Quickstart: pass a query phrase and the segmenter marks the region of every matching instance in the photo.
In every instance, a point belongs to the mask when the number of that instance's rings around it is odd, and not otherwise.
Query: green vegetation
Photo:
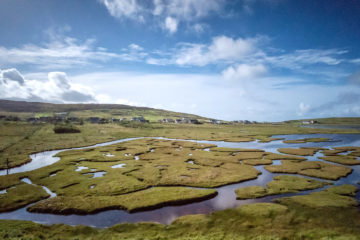
[[[321,157],[319,158],[328,161],[337,163],[347,165],[359,165],[360,163],[360,161],[355,158],[357,157],[353,156],[343,156],[339,155],[341,156],[331,156]]]
[[[54,125],[50,123],[43,123],[35,124],[22,122],[0,121],[0,169],[17,166],[30,161],[29,154],[49,150],[84,146],[102,142],[131,137],[164,137],[182,139],[188,139],[222,141],[232,141],[236,142],[247,141],[253,141],[257,139],[263,142],[275,140],[271,135],[282,134],[303,134],[326,133],[358,133],[359,131],[352,129],[320,129],[302,128],[296,123],[270,124],[204,124],[200,125],[190,124],[166,124],[156,123],[157,120],[165,117],[175,118],[184,116],[207,120],[198,116],[189,115],[181,113],[174,113],[166,111],[146,108],[135,108],[127,106],[117,105],[98,105],[94,104],[66,105],[37,105],[25,107],[18,103],[16,108],[10,100],[11,104],[6,107],[0,104],[0,110],[7,111],[11,110],[14,112],[3,112],[4,114],[25,117],[33,116],[33,112],[40,116],[52,116],[54,112],[68,111],[70,117],[86,118],[89,117],[127,117],[143,115],[147,119],[153,121],[150,123],[125,123],[91,124],[85,122],[85,124],[75,126],[82,132],[71,134],[55,134],[53,130]]]
[[[0,212],[4,212],[14,210],[25,206],[29,204],[49,197],[49,194],[46,193],[42,188],[43,187],[23,183],[16,186],[17,187],[7,189],[7,193],[3,194],[0,194]]]
[[[320,150],[323,150],[323,148],[304,147],[303,147],[301,148],[280,148],[277,150],[281,153],[294,155],[307,156],[312,156],[317,152]]]
[[[311,120],[317,121],[316,122],[317,124],[332,125],[359,125],[360,123],[360,118],[358,117],[335,117],[331,118],[325,118],[311,119],[293,120],[288,122],[300,124],[304,121]]]
[[[178,218],[170,225],[152,223],[120,224],[104,229],[99,229],[82,226],[53,225],[48,226],[25,221],[0,220],[0,238],[5,239],[121,239],[173,239],[177,240],[184,239],[204,240],[211,239],[293,239],[360,239],[360,213],[354,205],[354,198],[346,195],[353,194],[355,189],[350,186],[342,186],[325,190],[317,194],[324,197],[314,197],[315,192],[309,195],[286,198],[282,198],[278,200],[282,204],[266,203],[260,203],[244,205],[236,208],[214,212],[209,215],[189,215]],[[296,197],[305,197],[305,205],[301,200]],[[308,204],[310,197],[315,204]],[[321,204],[316,203],[321,200]]]
[[[334,186],[320,192],[315,192],[308,195],[296,196],[286,198],[282,198],[275,200],[282,204],[290,205],[291,204],[295,204],[307,206],[312,208],[325,207],[336,207],[343,208],[355,206],[359,204],[356,199],[353,198],[358,190],[358,188],[352,185],[344,185],[340,186]]]
[[[342,166],[337,166],[333,164],[330,164],[318,161],[300,161],[302,162],[294,161],[282,161],[282,165],[275,165],[265,166],[264,168],[269,171],[275,173],[288,173],[299,174],[307,176],[321,178],[331,180],[336,180],[340,178],[340,177],[344,177],[351,173],[352,169],[348,167]]]
[[[327,142],[331,140],[328,138],[302,138],[304,139],[289,140],[285,140],[282,142],[287,143],[299,143],[316,142]]]
[[[335,147],[334,149],[330,150],[323,150],[322,153],[326,156],[324,157],[319,157],[322,159],[328,161],[346,165],[360,165],[360,161],[356,159],[358,158],[356,157],[360,157],[360,147]],[[340,153],[345,153],[348,152],[346,155]]]
[[[291,193],[319,188],[329,184],[329,183],[295,176],[275,176],[272,182],[267,183],[267,187],[265,188],[261,186],[252,186],[240,188],[234,191],[237,195],[237,199],[246,199],[257,198],[272,195],[287,193]]]
[[[192,142],[151,139],[140,139],[102,147],[68,151],[59,154],[61,160],[49,166],[29,172],[13,174],[8,176],[0,176],[0,189],[8,188],[20,184],[20,179],[26,176],[34,183],[38,185],[44,185],[57,194],[57,197],[44,201],[33,206],[31,211],[64,212],[72,211],[76,212],[97,211],[102,209],[117,208],[132,210],[143,207],[158,206],[164,204],[212,197],[216,191],[206,190],[175,188],[157,188],[167,186],[216,187],[256,178],[261,173],[250,165],[240,164],[241,155],[231,155],[227,152],[205,151],[203,150],[215,146],[207,144],[199,144]],[[98,172],[105,172],[102,177],[92,178]],[[256,151],[252,152],[243,151],[247,158],[249,153],[265,153]],[[91,205],[88,206],[77,199],[83,199]],[[156,200],[152,201],[150,196],[158,196]],[[139,204],[134,200],[128,200],[139,198]],[[120,168],[113,168],[116,164]]]
[[[57,197],[36,203],[36,204],[28,208],[28,211],[35,212],[65,214],[71,213],[84,214],[92,213],[110,209],[124,209],[131,212],[156,208],[168,205],[183,204],[206,199],[213,197],[217,194],[216,190],[208,189],[199,189],[180,187],[155,187],[149,189],[127,194],[112,196],[93,196],[85,197],[81,196],[63,197]]]
[[[60,134],[67,133],[79,133],[81,132],[79,128],[78,128],[73,125],[72,125],[66,124],[68,125],[55,125],[54,129],[54,133]]]
[[[102,147],[62,152],[58,155],[61,160],[49,166],[29,172],[0,176],[0,189],[6,189],[6,193],[0,195],[0,211],[9,211],[37,202],[29,207],[29,211],[65,214],[74,213],[87,214],[109,209],[123,209],[131,212],[208,199],[217,195],[216,189],[207,189],[257,178],[260,173],[253,165],[268,165],[264,168],[270,172],[291,173],[333,180],[351,174],[352,168],[317,161],[311,162],[300,156],[311,156],[321,149],[324,154],[324,160],[347,164],[357,164],[360,153],[360,147],[343,147],[330,150],[319,148],[279,149],[282,154],[271,153],[258,149],[219,148],[214,145],[180,141],[171,141],[146,138]],[[360,239],[360,214],[357,207],[358,203],[354,198],[357,187],[345,185],[306,195],[277,199],[278,204],[266,203],[245,205],[237,208],[214,212],[208,215],[189,215],[178,218],[170,225],[151,223],[121,224],[105,229],[99,229],[81,226],[74,227],[63,225],[46,226],[24,221],[0,220],[0,239],[198,239]],[[108,118],[129,118],[142,115],[151,123],[126,122],[99,124],[82,123],[73,125],[79,132],[68,134],[55,134],[56,125],[49,123],[30,123],[11,121],[0,121],[0,169],[21,165],[29,160],[29,154],[42,151],[91,145],[97,143],[132,137],[164,137],[178,139],[188,139],[237,142],[258,140],[262,142],[281,140],[270,136],[280,134],[359,133],[359,130],[341,129],[322,129],[302,128],[299,121],[277,124],[239,124],[235,123],[217,124],[188,124],[156,123],[160,119],[189,117],[204,121],[208,119],[197,116],[148,108],[138,108],[122,105],[65,105],[16,103],[9,101],[0,101],[0,112],[17,117],[50,117],[59,112],[68,112],[68,117],[85,119],[91,117]],[[238,198],[254,198],[268,195],[295,192],[322,187],[330,183],[294,176],[276,176],[266,187],[254,186],[235,190]],[[329,141],[324,138],[305,138],[287,142],[299,143]],[[58,195],[51,199],[41,186],[45,186]],[[20,180],[26,176],[36,185],[26,184]],[[282,165],[269,165],[274,160],[282,160]],[[323,122],[340,123],[337,118]],[[345,120],[355,124],[359,118]],[[346,156],[338,154],[349,151]]]

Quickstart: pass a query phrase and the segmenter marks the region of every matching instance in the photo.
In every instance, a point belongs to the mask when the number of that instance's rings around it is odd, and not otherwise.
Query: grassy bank
[[[196,240],[215,239],[355,239],[360,239],[360,215],[358,210],[354,205],[353,195],[355,191],[354,187],[348,185],[340,187],[335,187],[318,193],[328,197],[320,198],[312,194],[301,197],[309,198],[309,202],[318,202],[322,204],[297,204],[304,199],[289,198],[279,199],[280,204],[268,203],[249,204],[236,208],[215,212],[209,215],[190,215],[178,218],[171,225],[165,225],[153,223],[121,224],[105,229],[99,229],[82,226],[73,227],[65,225],[55,225],[47,226],[25,221],[0,220],[0,238],[5,239],[145,239],[149,240],[162,239],[192,239]],[[326,200],[330,197],[331,201]]]

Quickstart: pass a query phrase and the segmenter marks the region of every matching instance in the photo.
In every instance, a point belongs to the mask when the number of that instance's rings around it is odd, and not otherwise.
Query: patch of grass
[[[340,178],[340,177],[344,177],[348,175],[352,172],[351,168],[343,166],[339,166],[318,161],[303,161],[299,162],[295,161],[282,161],[282,165],[275,165],[265,166],[264,168],[269,171],[275,173],[288,173],[299,174],[314,177],[326,179],[331,180],[336,180]]]
[[[29,204],[49,197],[50,195],[45,192],[46,191],[41,188],[43,187],[23,183],[25,184],[20,184],[15,187],[7,189],[7,193],[3,194],[0,194],[0,212],[4,212],[9,211],[23,207]]]
[[[0,220],[0,238],[19,239],[113,239],[146,239],[150,240],[167,239],[177,240],[184,239],[203,240],[214,239],[242,239],[246,240],[251,239],[360,239],[360,215],[358,209],[349,204],[343,207],[312,207],[287,200],[286,205],[271,203],[260,203],[244,205],[236,208],[213,212],[209,215],[189,215],[178,218],[172,224],[168,225],[153,223],[138,223],[134,224],[128,223],[119,224],[105,229],[99,229],[82,226],[52,225],[48,226],[25,221]]]
[[[358,206],[359,203],[353,198],[358,190],[356,186],[350,185],[344,185],[340,186],[334,186],[320,192],[315,192],[308,195],[296,196],[284,198],[280,198],[275,201],[286,205],[297,204],[307,206],[312,208],[325,207],[332,207],[345,208],[354,206]]]
[[[281,153],[294,155],[307,156],[312,156],[317,152],[320,150],[324,149],[322,148],[316,148],[308,147],[310,148],[303,147],[301,148],[280,148],[277,150]]]
[[[266,153],[265,159],[266,158],[272,160],[285,160],[302,161],[306,161],[307,159],[303,157],[291,155],[280,154],[274,153]]]
[[[68,199],[75,204],[74,198],[82,198],[89,202],[99,202],[98,210],[108,207],[113,207],[115,202],[123,203],[124,195],[136,192],[135,196],[141,196],[142,192],[146,193],[149,187],[172,186],[215,187],[256,178],[261,173],[250,165],[240,164],[238,156],[230,155],[226,152],[207,151],[203,150],[215,146],[210,144],[199,144],[192,142],[151,139],[140,139],[102,147],[68,151],[58,154],[61,160],[49,166],[29,172],[0,177],[0,188],[17,185],[22,177],[29,177],[36,185],[45,185],[59,197],[40,203],[44,204],[56,202],[61,199],[60,203]],[[97,172],[106,172],[102,177],[91,178]],[[139,198],[145,207],[149,203],[147,198]],[[122,164],[122,168],[113,168],[113,165]],[[265,154],[262,152],[244,152],[244,154],[257,153]],[[178,201],[182,201],[182,194],[178,194]],[[127,204],[124,208],[131,209]]]
[[[73,125],[55,125],[54,130],[53,128],[54,132],[54,133],[58,134],[71,133],[79,133],[81,132],[79,128],[78,128]]]
[[[288,140],[284,140],[283,143],[300,143],[317,142],[327,142],[331,140],[332,139],[326,138],[302,138],[304,139]]]
[[[237,199],[246,199],[257,198],[266,196],[270,195],[274,195],[286,193],[291,193],[319,188],[329,184],[331,184],[327,182],[323,182],[295,176],[275,176],[273,180],[267,184],[267,187],[265,188],[261,186],[252,186],[240,188],[234,191],[237,195]]]
[[[207,124],[198,125],[192,124],[165,124],[155,123],[143,124],[136,128],[118,124],[91,124],[77,125],[81,132],[77,134],[55,134],[53,131],[54,125],[50,124],[39,124],[35,125],[23,122],[8,122],[0,121],[0,146],[4,146],[0,155],[0,170],[7,167],[6,162],[8,158],[11,167],[20,165],[30,161],[29,154],[42,151],[84,146],[102,142],[131,137],[135,137],[158,136],[171,138],[222,141],[252,141],[258,139],[264,141],[270,141],[272,135],[283,134],[302,134],[325,133],[357,133],[360,131],[347,129],[320,129],[302,128],[295,124],[250,124],[246,125],[234,124],[223,124],[225,125]],[[106,114],[110,117],[112,113],[118,116],[127,116],[129,110],[119,110],[99,111],[86,110],[75,112],[70,112],[68,116],[83,117],[96,116],[104,118]],[[139,109],[135,114],[140,116],[143,110]],[[155,110],[154,114],[158,114]]]
[[[248,159],[242,160],[243,165],[244,164],[256,166],[259,165],[268,165],[272,164],[272,160],[265,158],[261,158],[263,159]]]
[[[324,159],[323,160],[337,163],[347,165],[359,165],[360,163],[360,161],[355,158],[357,157],[353,156],[343,156],[339,155],[337,156],[332,156],[320,157],[320,159]]]
[[[36,204],[28,208],[28,211],[35,212],[65,214],[71,214],[75,213],[80,214],[87,214],[102,211],[100,210],[117,209],[124,209],[130,212],[158,208],[164,206],[182,204],[207,199],[213,197],[217,194],[216,190],[208,189],[199,189],[180,187],[155,187],[145,190],[121,195],[111,196],[91,196],[85,197],[81,196],[63,197],[57,197],[36,203]]]

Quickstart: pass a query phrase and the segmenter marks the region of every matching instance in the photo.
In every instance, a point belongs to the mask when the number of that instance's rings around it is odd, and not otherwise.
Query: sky
[[[114,103],[149,107],[196,114],[217,119],[234,120],[279,121],[296,119],[349,116],[360,116],[360,1],[352,0],[199,0],[0,0],[0,99],[35,101],[59,103]]]

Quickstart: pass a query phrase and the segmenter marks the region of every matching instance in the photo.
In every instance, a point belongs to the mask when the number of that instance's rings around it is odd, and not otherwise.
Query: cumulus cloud
[[[123,19],[125,18],[135,20],[141,22],[145,22],[149,19],[156,19],[156,22],[162,22],[161,27],[171,33],[175,33],[180,22],[190,22],[197,21],[213,13],[219,14],[222,10],[227,1],[223,0],[154,0],[150,1],[132,0],[99,0],[107,9],[111,16],[119,19]]]
[[[242,59],[257,51],[256,45],[259,39],[255,38],[240,38],[235,39],[225,36],[220,36],[213,38],[211,44],[208,45],[204,44],[196,44],[184,43],[180,48],[176,50],[175,56],[173,62],[179,65],[190,65],[203,66],[209,64],[216,63],[220,61],[231,62]]]
[[[4,80],[2,81],[15,81],[22,85],[24,84],[24,78],[17,69],[13,68],[9,69],[8,69],[1,71],[1,73],[0,78]]]
[[[166,29],[171,33],[175,33],[177,30],[178,24],[177,20],[171,17],[166,17],[165,22],[165,26],[164,24],[165,29]]]
[[[13,69],[0,70],[0,98],[4,99],[23,100],[37,101],[54,102],[65,102],[69,103],[74,102],[94,102],[95,100],[94,94],[86,86],[72,85],[65,72],[49,72],[47,79],[38,80],[24,78],[18,70],[13,68]],[[18,81],[20,76],[21,76],[22,81]]]
[[[100,0],[101,3],[103,3],[111,15],[117,18],[129,18],[142,21],[143,20],[143,16],[141,14],[145,9],[139,4],[137,0]]]
[[[267,70],[265,66],[261,64],[256,65],[238,64],[239,65],[231,66],[229,67],[222,72],[222,76],[227,80],[244,80],[253,79],[258,77],[261,76],[267,72]]]

